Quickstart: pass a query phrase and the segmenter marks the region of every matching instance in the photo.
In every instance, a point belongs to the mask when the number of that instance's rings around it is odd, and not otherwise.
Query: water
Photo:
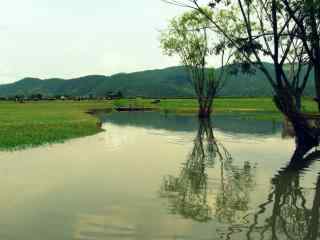
[[[0,239],[17,240],[68,240],[129,239],[139,240],[196,239],[319,239],[320,164],[316,161],[310,161],[304,166],[288,165],[294,151],[294,140],[289,138],[282,139],[284,135],[281,124],[267,121],[244,120],[231,115],[218,116],[211,122],[198,122],[196,118],[188,116],[165,115],[157,113],[118,113],[110,115],[99,116],[105,121],[104,127],[106,131],[95,136],[70,141],[66,143],[14,152],[0,152],[0,187],[2,195],[0,199]]]

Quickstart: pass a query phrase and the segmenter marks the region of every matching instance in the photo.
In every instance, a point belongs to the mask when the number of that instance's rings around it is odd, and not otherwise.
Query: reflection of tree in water
[[[319,229],[320,221],[320,172],[313,189],[307,189],[303,187],[301,177],[305,171],[316,159],[320,159],[320,152],[316,151],[304,157],[305,152],[298,148],[287,167],[283,169],[272,179],[270,192],[263,203],[259,205],[258,209],[250,212],[250,193],[255,185],[255,168],[247,162],[241,167],[235,167],[228,151],[215,139],[210,122],[200,122],[199,130],[195,139],[193,148],[178,177],[171,176],[164,178],[161,195],[169,199],[171,211],[184,217],[203,222],[208,221],[213,217],[221,223],[225,223],[226,229],[220,228],[218,233],[220,236],[216,239],[281,240],[313,240],[320,239]],[[213,183],[208,176],[208,169],[216,167],[221,175],[219,184]]]
[[[253,169],[249,162],[245,162],[243,168],[238,168],[231,165],[227,167],[227,172],[224,177],[224,167],[222,162],[221,167],[221,189],[218,191],[216,199],[216,218],[221,222],[232,224],[230,223],[238,223],[243,220],[243,216],[241,215],[238,216],[237,213],[245,212],[249,210],[250,196],[250,192],[254,186],[254,176]]]
[[[169,176],[165,177],[160,191],[161,196],[169,199],[170,206],[172,213],[181,215],[186,218],[190,218],[197,221],[204,222],[210,220],[213,214],[213,203],[216,202],[216,215],[220,220],[230,222],[235,220],[235,211],[243,211],[248,209],[249,196],[248,192],[252,185],[253,180],[252,169],[249,163],[246,163],[243,168],[237,168],[232,165],[232,160],[231,156],[225,147],[217,141],[214,135],[210,120],[199,120],[199,128],[194,143],[193,149],[187,159],[181,170],[179,177]],[[215,167],[216,163],[220,164],[221,180],[221,187],[215,201],[214,196],[208,196],[211,189],[208,188],[208,180],[207,169]]]
[[[260,205],[259,210],[254,216],[254,220],[247,233],[247,239],[270,239],[274,240],[283,239],[297,239],[314,240],[319,238],[319,221],[320,213],[319,209],[320,205],[320,174],[318,177],[315,188],[314,195],[307,199],[308,192],[300,186],[300,176],[305,168],[312,163],[312,161],[320,157],[320,152],[315,152],[302,159],[294,156],[287,168],[283,169],[272,181],[273,186],[266,202]],[[307,200],[311,198],[311,202]]]

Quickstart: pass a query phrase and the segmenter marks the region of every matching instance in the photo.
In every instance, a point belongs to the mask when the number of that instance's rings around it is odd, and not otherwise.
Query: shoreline
[[[13,151],[27,148],[31,148],[47,144],[58,143],[62,143],[68,140],[93,135],[103,131],[101,128],[102,124],[98,116],[99,113],[109,113],[118,108],[153,109],[151,110],[167,114],[190,115],[196,115],[198,110],[196,100],[190,100],[170,99],[162,100],[157,104],[152,104],[151,99],[119,99],[121,100],[103,101],[87,101],[79,102],[73,101],[33,102],[29,102],[22,104],[10,102],[0,102],[0,151]],[[240,118],[262,120],[279,121],[283,121],[282,115],[277,111],[272,102],[271,98],[226,98],[215,100],[213,118],[215,114],[237,114]],[[312,113],[315,108],[312,104],[311,100],[306,100],[304,103],[308,113]]]

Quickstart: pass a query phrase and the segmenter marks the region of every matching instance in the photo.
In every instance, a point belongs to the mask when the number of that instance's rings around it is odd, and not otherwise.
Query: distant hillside
[[[172,67],[159,70],[151,70],[127,74],[123,73],[111,76],[93,75],[66,80],[62,79],[49,79],[43,80],[36,78],[26,78],[12,84],[0,85],[0,97],[7,97],[19,95],[29,96],[33,94],[41,94],[45,96],[67,95],[70,96],[104,96],[109,92],[114,92],[121,91],[125,97],[143,96],[148,97],[190,97],[194,96],[194,91],[189,76],[183,67]],[[219,95],[224,96],[272,96],[272,91],[262,72],[257,71],[252,74],[246,74],[242,73],[234,74],[229,73],[226,77],[227,81],[223,90]],[[305,95],[313,96],[312,80],[305,91]],[[271,73],[274,65],[266,63],[266,66]],[[235,66],[228,66],[229,70]]]

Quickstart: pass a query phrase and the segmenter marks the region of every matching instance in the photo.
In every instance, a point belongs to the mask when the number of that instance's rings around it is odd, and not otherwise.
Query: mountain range
[[[48,97],[65,95],[66,96],[106,96],[107,93],[120,91],[126,97],[133,97],[138,96],[159,98],[160,97],[193,97],[195,94],[188,74],[184,67],[179,66],[162,69],[144,71],[132,73],[121,73],[111,76],[97,75],[93,75],[70,79],[67,80],[58,78],[46,79],[32,78],[28,77],[14,83],[8,84],[0,85],[0,97],[24,96],[28,96],[36,94],[41,94]],[[232,73],[233,64],[225,67],[226,72],[225,79],[226,79],[224,87],[219,94],[221,96],[247,97],[262,96],[272,96],[272,90],[262,71],[257,70],[253,73],[244,73],[240,71],[236,74]],[[305,91],[305,96],[313,96],[314,92],[313,81],[310,81]],[[273,65],[269,63],[264,63],[269,72],[273,72]],[[314,77],[312,72],[310,78]]]

